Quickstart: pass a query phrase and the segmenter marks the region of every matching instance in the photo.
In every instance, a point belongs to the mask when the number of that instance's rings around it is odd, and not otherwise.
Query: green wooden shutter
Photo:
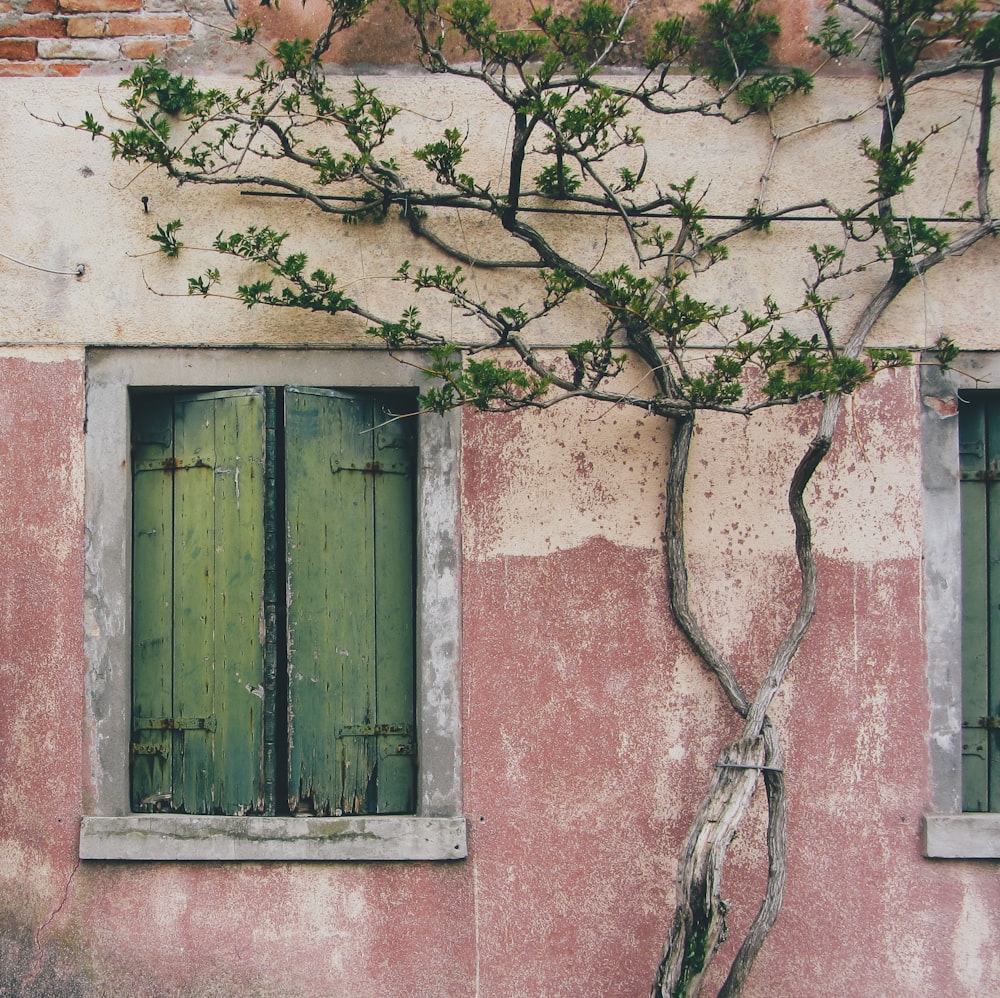
[[[137,810],[160,808],[191,813],[259,813],[264,809],[263,728],[265,678],[263,628],[266,393],[261,389],[136,400],[133,427],[133,713],[132,806]]]
[[[173,477],[167,470],[173,461],[173,402],[167,397],[134,400],[132,427],[133,497],[132,709],[133,725],[131,760],[131,804],[133,811],[169,808],[173,801],[173,740],[168,732],[144,725],[144,721],[173,716]]]
[[[1000,400],[984,396],[960,405],[960,449],[963,587],[962,649],[963,671],[963,806],[966,811],[986,811],[1000,808],[1000,747],[998,741],[997,718],[1000,712],[1000,628],[996,625],[1000,605],[1000,413]]]
[[[291,388],[285,392],[285,474],[288,643],[288,684],[289,806],[292,813],[337,814],[412,812],[414,804],[414,620],[413,445],[411,420],[397,420],[373,397],[317,389]]]

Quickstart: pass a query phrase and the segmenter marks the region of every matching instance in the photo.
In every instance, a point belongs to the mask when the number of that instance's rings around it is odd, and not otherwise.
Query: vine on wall
[[[425,70],[478,84],[491,94],[511,130],[502,165],[482,177],[469,163],[469,137],[449,127],[401,157],[385,151],[400,113],[366,82],[325,76],[321,60],[335,36],[365,16],[370,0],[329,0],[329,22],[318,39],[283,39],[234,92],[208,87],[151,59],[124,81],[123,123],[90,113],[79,126],[126,162],[156,167],[179,182],[292,195],[338,223],[403,225],[425,251],[421,260],[400,260],[396,277],[413,291],[413,304],[394,315],[361,303],[326,268],[295,247],[296,236],[266,221],[276,202],[261,202],[261,224],[218,234],[213,250],[246,266],[250,276],[230,289],[221,267],[208,267],[188,281],[190,295],[234,295],[247,306],[304,309],[357,320],[388,349],[423,348],[429,382],[419,399],[422,411],[439,413],[464,404],[486,412],[544,408],[578,397],[636,408],[675,422],[666,487],[667,586],[672,614],[742,724],[739,736],[721,748],[716,769],[679,856],[676,905],[653,986],[654,996],[698,995],[727,930],[720,878],[729,845],[760,784],[767,799],[766,893],[719,993],[738,995],[780,910],[786,874],[786,796],[780,733],[769,711],[813,618],[819,585],[805,490],[830,448],[844,399],[882,370],[910,363],[908,350],[869,347],[871,332],[906,287],[998,231],[990,203],[993,76],[1000,57],[1000,17],[965,0],[842,0],[811,40],[822,59],[871,58],[882,82],[872,113],[878,125],[855,152],[868,179],[861,197],[839,204],[837,186],[796,204],[772,205],[766,171],[758,195],[738,218],[710,213],[710,177],[666,176],[662,142],[645,142],[646,122],[681,136],[691,120],[716,120],[737,126],[751,118],[769,118],[782,101],[807,99],[817,72],[768,65],[779,22],[751,0],[710,0],[697,18],[667,17],[634,38],[631,4],[586,0],[568,12],[537,9],[522,26],[503,28],[485,0],[401,0]],[[820,399],[818,422],[787,486],[801,581],[790,625],[771,654],[758,689],[746,689],[689,600],[683,497],[693,430],[701,412],[741,415]],[[904,195],[917,179],[938,129],[913,137],[903,126],[925,84],[958,74],[978,83],[977,147],[967,181],[975,196],[944,221],[908,214]],[[706,290],[705,274],[754,249],[750,235],[807,216],[828,241],[812,244],[796,301],[723,299]],[[566,210],[599,217],[628,250],[607,269],[595,269],[558,236]],[[417,302],[428,294],[442,297],[479,329],[468,342],[448,341],[425,329]],[[537,332],[569,306],[590,311],[593,335],[554,352]],[[474,248],[453,238],[453,218],[493,220],[490,236]],[[184,252],[181,220],[158,225],[150,238],[171,258]],[[516,272],[519,304],[502,304],[495,285]],[[943,337],[936,346],[943,365],[955,359],[955,346]],[[244,23],[233,41],[255,45],[256,26]],[[846,132],[830,126],[822,138],[838,147]],[[864,294],[863,308],[844,301]]]

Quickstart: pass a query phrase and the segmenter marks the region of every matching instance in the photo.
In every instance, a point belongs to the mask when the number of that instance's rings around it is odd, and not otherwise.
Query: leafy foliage
[[[930,136],[897,141],[892,130],[864,139],[860,151],[870,170],[870,201],[845,211],[821,204],[843,231],[843,243],[811,247],[815,270],[800,301],[781,308],[768,297],[762,311],[702,297],[695,289],[697,275],[728,258],[730,245],[750,230],[761,232],[796,208],[766,211],[756,203],[738,225],[710,230],[697,179],[652,183],[638,112],[656,115],[691,114],[735,122],[811,90],[814,78],[804,68],[768,69],[769,51],[780,24],[752,0],[709,0],[693,22],[673,16],[652,24],[640,50],[634,46],[630,8],[619,9],[607,0],[585,0],[573,11],[538,8],[521,29],[502,26],[487,0],[401,0],[417,34],[420,56],[429,70],[479,79],[511,113],[514,127],[503,191],[467,167],[469,134],[450,126],[409,153],[434,182],[426,188],[408,179],[413,173],[385,150],[400,111],[357,79],[344,97],[320,66],[331,35],[364,15],[368,0],[330,0],[330,25],[319,41],[287,39],[232,94],[205,87],[150,58],[122,82],[127,126],[111,129],[89,112],[79,126],[125,161],[158,166],[183,183],[246,183],[287,191],[348,222],[380,221],[398,214],[413,233],[459,263],[403,264],[396,277],[417,291],[442,295],[517,358],[498,366],[452,343],[428,368],[443,384],[427,397],[430,408],[469,403],[482,408],[542,405],[584,392],[673,415],[706,407],[739,411],[852,391],[878,369],[903,363],[903,355],[844,353],[833,334],[839,295],[825,290],[873,264],[888,263],[900,282],[949,249],[947,233],[917,217],[899,218],[892,205],[912,184]],[[234,294],[249,308],[266,305],[357,315],[391,347],[440,343],[425,332],[415,304],[398,317],[370,315],[340,288],[335,274],[284,248],[290,236],[262,225],[215,238],[214,249],[257,270]],[[842,6],[878,26],[905,74],[935,43],[956,38],[976,60],[997,57],[1000,19],[979,17],[965,1],[943,6],[931,0],[887,0],[869,7],[849,0]],[[493,305],[466,281],[466,266],[491,267],[497,262],[452,245],[433,220],[439,207],[493,217],[528,254],[524,301]],[[604,213],[632,244],[634,260],[601,270],[562,256],[543,223],[526,214],[532,200],[545,199],[586,214]],[[562,358],[543,360],[524,335],[581,294],[603,314],[604,333],[563,347]],[[855,52],[855,37],[831,11],[812,41],[834,58]],[[632,350],[652,370],[652,394],[614,391]],[[641,50],[647,76],[625,86],[601,71]],[[707,97],[683,102],[690,81],[670,74],[685,59],[717,89]],[[182,251],[179,219],[157,227],[151,237],[171,259]],[[224,278],[219,268],[210,267],[187,283],[191,295],[220,294]],[[284,159],[306,180],[245,168]],[[905,110],[906,87],[895,86],[885,104],[891,122]],[[710,333],[720,346],[703,360],[693,361],[692,346]],[[479,63],[453,65],[446,54],[456,44]],[[847,249],[874,243],[873,259],[855,259]],[[334,201],[322,193],[333,186],[349,193]],[[523,185],[529,163],[534,187]],[[815,330],[799,321],[811,314]]]
[[[710,0],[701,7],[706,17],[707,29],[703,44],[705,55],[705,68],[709,79],[715,82],[730,83],[765,65],[770,57],[770,42],[780,34],[780,25],[775,14],[761,13],[753,0]]]

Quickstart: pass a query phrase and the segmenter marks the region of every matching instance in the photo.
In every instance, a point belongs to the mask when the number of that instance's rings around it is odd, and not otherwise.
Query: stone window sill
[[[924,816],[924,855],[929,858],[956,859],[1000,859],[1000,813],[966,813],[962,814],[929,814]]]
[[[80,858],[84,860],[167,861],[359,861],[455,860],[467,857],[465,818],[398,816],[323,818],[293,817],[243,817],[176,815],[132,815],[119,817],[84,817],[80,837]]]

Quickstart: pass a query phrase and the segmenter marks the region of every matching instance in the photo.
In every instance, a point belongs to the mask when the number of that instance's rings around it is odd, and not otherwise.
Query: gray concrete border
[[[87,354],[85,601],[86,698],[85,709],[85,779],[90,805],[81,827],[80,856],[86,859],[452,859],[465,857],[465,822],[462,818],[460,692],[461,652],[460,559],[460,412],[421,418],[418,436],[418,624],[417,713],[419,768],[417,813],[413,816],[316,819],[230,819],[176,815],[131,815],[128,796],[128,758],[130,734],[130,537],[129,394],[132,388],[228,387],[281,384],[352,388],[405,388],[422,384],[420,356],[400,354],[395,360],[381,350],[191,349],[91,349]],[[242,840],[252,830],[253,846]]]
[[[465,820],[461,818],[384,816],[362,818],[246,817],[173,815],[133,815],[129,817],[84,817],[79,858],[143,861],[187,860],[194,861],[359,861],[463,859],[467,854]]]
[[[1000,387],[1000,353],[964,353],[951,370],[943,372],[931,356],[921,367],[921,410],[923,510],[923,576],[927,659],[926,676],[931,710],[929,744],[932,787],[931,811],[924,816],[924,856],[939,858],[1000,858],[1000,814],[963,814],[961,779],[961,532],[959,492],[957,407],[968,392]]]

